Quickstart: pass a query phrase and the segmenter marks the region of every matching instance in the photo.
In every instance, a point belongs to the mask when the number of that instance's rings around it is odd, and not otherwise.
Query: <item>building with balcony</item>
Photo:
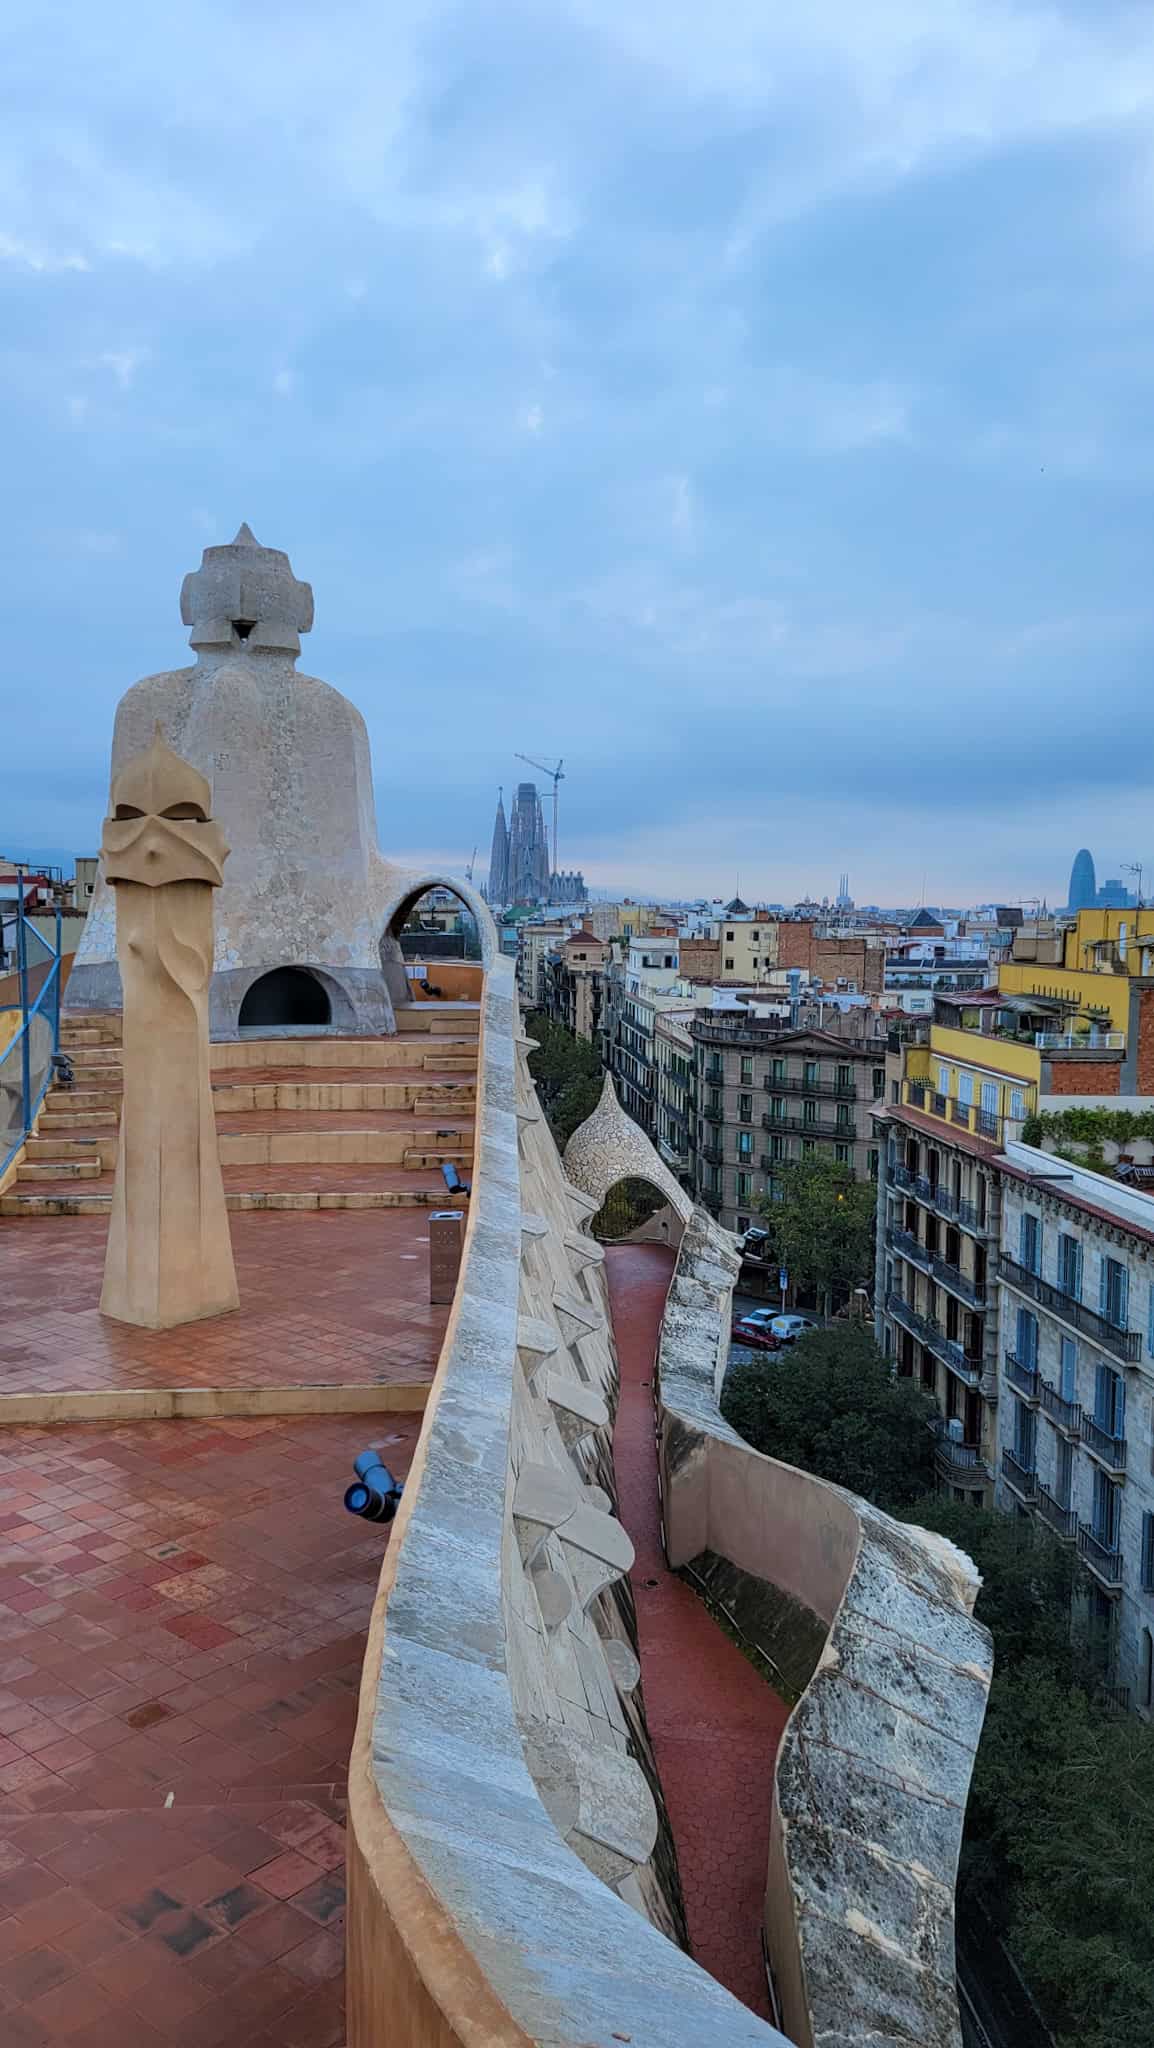
[[[689,1027],[692,1011],[688,1005],[683,1009],[668,1009],[656,1013],[654,1037],[656,1097],[655,1141],[660,1157],[686,1187],[693,1185],[696,1144],[696,1115],[697,1099],[694,1066],[694,1046]]]
[[[540,1005],[552,1019],[560,1023],[574,1036],[599,1046],[601,1038],[605,1000],[606,973],[611,954],[611,946],[583,926],[544,953],[539,976]]]
[[[994,1279],[1000,1230],[1001,1186],[996,1163],[1004,1144],[1036,1108],[1039,1057],[1035,1047],[949,1024],[918,1022],[903,1040],[895,1034],[887,1066],[889,1102],[874,1122],[885,1139],[879,1193],[876,1281],[877,1339],[900,1373],[916,1378],[934,1397],[941,1415],[936,1454],[939,1477],[957,1499],[991,1506],[998,1470],[999,1301]]]
[[[1154,1201],[1090,1170],[1019,1143],[1009,1143],[997,1165],[1002,1192],[998,1281],[1002,1346],[998,1502],[1004,1508],[1038,1514],[1059,1537],[1075,1546],[1085,1570],[1085,1601],[1107,1682],[1142,1713],[1154,1711],[1154,1481],[1150,1446],[1154,1383]]]
[[[875,1121],[884,1138],[879,1188],[875,1324],[879,1343],[902,1375],[914,1378],[936,1399],[940,1420],[936,1454],[940,1479],[958,1499],[988,1506],[992,1501],[997,1459],[996,1405],[998,1394],[997,1295],[992,1283],[999,1219],[999,1186],[993,1164],[998,1144],[937,1113],[906,1102],[888,1105]]]
[[[746,1231],[766,1196],[772,1197],[776,1171],[789,1161],[818,1156],[836,1160],[862,1180],[878,1172],[878,1150],[870,1119],[874,1103],[884,1096],[886,1039],[869,1012],[831,1013],[825,1029],[807,1025],[793,1027],[783,1018],[697,1012],[688,1028],[694,1045],[697,1106],[696,1194],[731,1230]]]
[[[999,989],[1005,995],[1028,994],[1062,1002],[1069,1018],[1045,1049],[1059,1069],[1043,1093],[1147,1095],[1154,1093],[1154,909],[1097,907],[1080,910],[1075,917],[1056,921],[1054,939],[1047,943],[1016,937],[1011,958],[999,970]],[[1088,1062],[1106,1069],[1089,1075],[1077,1069]],[[1067,1078],[1063,1068],[1072,1059],[1076,1068]]]

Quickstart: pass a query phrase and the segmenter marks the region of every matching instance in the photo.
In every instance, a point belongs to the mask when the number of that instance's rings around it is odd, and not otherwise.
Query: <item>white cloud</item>
[[[526,431],[535,436],[540,434],[544,423],[544,413],[540,404],[533,403],[525,407],[521,415],[521,422]]]
[[[63,272],[87,272],[91,267],[86,258],[77,253],[61,253],[0,231],[0,262],[8,262],[35,273],[48,274]]]
[[[130,347],[122,350],[104,351],[98,359],[99,365],[109,370],[122,390],[127,390],[131,387],[137,371],[148,359],[149,351],[142,347]]]

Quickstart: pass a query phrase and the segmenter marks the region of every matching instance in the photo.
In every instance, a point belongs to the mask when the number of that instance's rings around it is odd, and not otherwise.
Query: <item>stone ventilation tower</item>
[[[392,1032],[395,1015],[380,957],[388,876],[378,851],[368,736],[360,712],[329,684],[296,671],[301,636],[313,626],[312,589],[295,578],[286,553],[260,545],[244,524],[231,544],[206,548],[200,569],[184,578],[180,609],[196,659],[193,666],[149,676],[129,689],[116,711],[111,776],[149,747],[155,730],[210,782],[215,816],[232,850],[217,907],[215,957],[208,999],[212,1037],[232,1038],[240,1029],[317,1027],[364,1033]],[[112,895],[101,873],[68,987],[67,1007],[73,1011],[121,1008]]]
[[[509,839],[503,803],[503,791],[499,791],[498,803],[492,838],[488,880],[488,900],[491,905],[503,906],[510,900],[509,889]]]

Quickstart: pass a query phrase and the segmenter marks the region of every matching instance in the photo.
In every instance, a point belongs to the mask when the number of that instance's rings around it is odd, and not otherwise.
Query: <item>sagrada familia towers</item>
[[[502,793],[499,797],[493,835],[489,870],[488,897],[490,904],[543,904],[550,900],[551,880],[548,836],[538,790],[533,783],[518,784],[507,828]]]

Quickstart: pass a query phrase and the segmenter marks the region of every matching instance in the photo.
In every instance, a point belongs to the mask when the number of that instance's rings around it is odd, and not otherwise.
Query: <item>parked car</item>
[[[756,1314],[733,1323],[732,1341],[736,1344],[755,1349],[777,1351],[780,1347],[780,1342],[768,1321],[760,1320]]]
[[[735,1328],[738,1323],[753,1324],[764,1326],[771,1324],[779,1312],[771,1307],[764,1307],[746,1311],[738,1310],[733,1317]]]
[[[791,1313],[773,1315],[768,1326],[780,1345],[792,1343],[805,1334],[820,1327],[816,1320],[806,1315]]]

